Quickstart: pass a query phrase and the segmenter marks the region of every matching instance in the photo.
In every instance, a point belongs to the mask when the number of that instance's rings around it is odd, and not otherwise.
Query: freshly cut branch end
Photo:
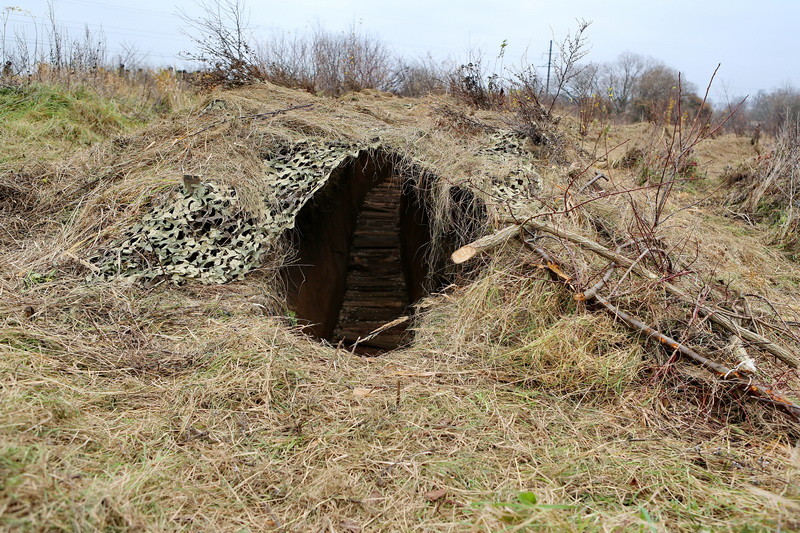
[[[477,255],[480,251],[471,245],[467,245],[460,248],[454,252],[451,256],[451,260],[456,264],[462,264]]]
[[[457,264],[460,264],[483,252],[499,246],[518,235],[521,228],[519,225],[513,225],[502,229],[494,233],[481,238],[456,250],[451,256],[452,261]]]

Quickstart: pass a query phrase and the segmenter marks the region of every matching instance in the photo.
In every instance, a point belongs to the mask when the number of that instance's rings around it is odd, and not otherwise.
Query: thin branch
[[[656,330],[650,326],[623,311],[598,294],[595,288],[601,288],[607,281],[613,270],[612,266],[601,281],[590,290],[578,295],[578,298],[596,302],[633,329],[638,331],[681,354],[719,377],[759,399],[766,401],[781,408],[793,421],[800,422],[800,407],[787,398],[766,387],[753,383],[751,378],[736,370],[714,361],[672,338]],[[571,280],[547,253],[527,240],[523,240],[524,244],[541,255],[551,273],[561,279],[574,290]]]
[[[497,246],[519,234],[520,230],[530,228],[548,233],[572,242],[613,262],[620,266],[632,268],[639,276],[656,282],[668,292],[678,297],[689,305],[695,305],[696,301],[687,292],[654,273],[637,262],[590,239],[531,218],[513,226],[507,227],[495,234],[493,239],[486,239],[476,248],[473,243],[455,251],[451,257],[456,263],[462,263],[474,256]],[[757,344],[792,368],[797,369],[800,365],[794,354],[785,348],[757,333],[736,324],[724,316],[720,310],[702,306],[698,311],[719,326],[747,340]],[[510,217],[500,219],[507,222],[519,222]]]
[[[313,107],[313,102],[308,104],[298,105],[282,109],[254,114],[231,117],[220,119],[205,127],[183,136],[175,139],[172,144],[178,141],[193,137],[217,126],[234,120],[255,119],[259,119],[282,114],[294,110]]]

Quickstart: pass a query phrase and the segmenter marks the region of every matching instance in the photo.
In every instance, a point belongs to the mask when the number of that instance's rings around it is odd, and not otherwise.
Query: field
[[[129,85],[105,93],[59,83],[0,88],[0,492],[0,528],[12,531],[747,531],[800,530],[800,425],[785,413],[626,327],[618,317],[574,295],[596,283],[608,262],[578,246],[556,238],[540,240],[571,277],[571,285],[552,278],[542,258],[512,239],[472,260],[470,274],[419,302],[412,345],[370,358],[304,336],[281,294],[278,255],[239,281],[217,285],[160,283],[150,286],[94,277],[90,254],[179,189],[184,174],[195,174],[238,188],[245,208],[260,189],[261,158],[284,143],[310,137],[370,143],[374,136],[450,180],[479,189],[498,163],[479,153],[491,130],[508,127],[510,118],[504,110],[471,110],[450,96],[406,98],[369,90],[329,98],[265,84],[196,94],[160,78],[160,99]],[[770,151],[771,138],[752,144],[746,136],[696,134],[690,160],[667,195],[650,181],[677,130],[663,125],[580,122],[565,112],[547,147],[530,146],[541,181],[542,207],[555,212],[546,220],[611,247],[638,233],[662,194],[665,219],[651,235],[671,264],[671,280],[693,296],[694,306],[666,294],[662,285],[619,268],[613,283],[618,305],[718,362],[737,366],[735,341],[699,311],[711,303],[735,310],[742,324],[798,353],[800,270],[794,249],[777,237],[772,219],[743,217],[731,199],[730,176]],[[758,369],[749,378],[799,402],[798,373],[757,343],[743,344]],[[502,206],[494,206],[485,233],[502,228]],[[611,179],[583,189],[570,184],[587,182],[595,168]],[[309,104],[293,111],[256,118],[261,113]]]

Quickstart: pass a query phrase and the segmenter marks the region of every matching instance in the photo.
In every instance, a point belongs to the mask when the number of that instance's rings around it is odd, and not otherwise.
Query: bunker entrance
[[[396,173],[391,158],[363,153],[333,173],[325,186],[299,211],[292,235],[297,259],[286,269],[290,305],[306,332],[318,338],[350,346],[357,344],[359,352],[369,354],[396,348],[411,340],[407,322],[394,326],[366,340],[374,330],[411,312],[411,305],[425,295],[430,273],[428,260],[431,243],[429,216],[420,192],[412,178]]]

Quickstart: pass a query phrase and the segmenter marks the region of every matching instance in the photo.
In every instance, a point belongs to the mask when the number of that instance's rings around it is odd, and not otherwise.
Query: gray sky
[[[530,62],[544,64],[551,34],[557,39],[576,26],[575,18],[593,21],[588,33],[591,43],[590,60],[609,61],[625,50],[657,57],[680,71],[703,90],[718,62],[722,64],[712,96],[720,97],[724,86],[732,96],[778,87],[788,82],[800,87],[800,0],[723,1],[719,0],[588,0],[470,1],[403,0],[388,2],[373,0],[301,0],[263,1],[249,0],[250,20],[256,36],[276,31],[306,31],[317,23],[329,30],[342,30],[354,22],[388,42],[399,54],[422,55],[428,50],[438,57],[463,58],[470,47],[483,48],[491,65],[503,39],[508,41],[505,65],[514,65],[527,49]],[[150,63],[183,65],[175,54],[192,46],[179,31],[178,9],[197,10],[193,0],[54,0],[58,17],[71,32],[80,32],[86,23],[94,31],[102,26],[111,50],[119,49],[123,41],[149,53]],[[0,0],[0,6],[18,6],[32,15],[12,14],[8,24],[33,30],[33,21],[44,22],[47,0]]]

